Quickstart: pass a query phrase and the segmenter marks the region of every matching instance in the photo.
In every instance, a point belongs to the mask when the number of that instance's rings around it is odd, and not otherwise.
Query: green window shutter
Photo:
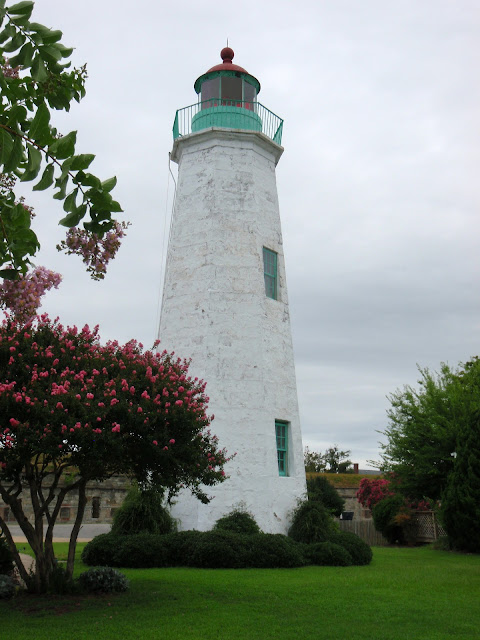
[[[288,476],[288,423],[281,421],[275,421],[276,445],[279,476]]]
[[[277,253],[264,247],[263,250],[264,272],[265,288],[266,295],[271,298],[277,300]]]

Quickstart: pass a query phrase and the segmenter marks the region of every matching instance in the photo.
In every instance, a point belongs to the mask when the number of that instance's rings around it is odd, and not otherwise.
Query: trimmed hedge
[[[348,550],[339,544],[328,542],[323,542],[306,545],[305,554],[309,564],[324,566],[350,566],[354,564],[352,557],[348,551]]]
[[[162,535],[148,534],[140,534],[125,536],[116,536],[110,533],[98,536],[86,545],[82,553],[82,561],[88,565],[96,565],[131,568],[146,568],[176,566],[207,568],[291,568],[312,564],[338,566],[347,566],[353,564],[368,564],[372,556],[370,547],[354,534],[343,532],[332,533],[329,540],[310,545],[298,542],[280,534],[241,534],[229,531],[216,530],[207,532],[185,531]]]
[[[353,565],[366,565],[370,563],[373,556],[371,547],[357,535],[353,532],[339,531],[330,537],[330,542],[343,547],[349,554],[351,556]]]

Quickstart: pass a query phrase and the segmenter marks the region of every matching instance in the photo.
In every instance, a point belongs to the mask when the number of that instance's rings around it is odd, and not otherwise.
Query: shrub
[[[48,588],[49,592],[57,594],[71,594],[77,592],[77,586],[71,577],[67,575],[66,569],[60,565],[57,564],[51,572],[49,576],[49,586]]]
[[[338,517],[344,510],[345,501],[339,494],[333,485],[323,476],[317,476],[307,479],[307,485],[308,499],[311,501],[321,502],[326,509],[333,515]]]
[[[163,504],[163,493],[153,489],[140,490],[137,485],[133,485],[129,491],[122,506],[117,510],[114,516],[111,532],[116,535],[127,535],[146,532],[146,533],[159,534],[169,533],[175,529],[174,521],[169,512]]]
[[[176,532],[162,536],[168,556],[170,566],[192,566],[192,558],[197,547],[203,539],[204,533],[196,530],[188,530],[186,531]]]
[[[262,533],[251,536],[248,540],[249,546],[247,550],[247,566],[257,568],[291,568],[305,565],[305,560],[303,552],[303,546],[286,536],[279,534],[266,534]]]
[[[248,566],[248,542],[245,540],[250,537],[228,531],[210,531],[208,532],[203,532],[201,537],[196,541],[195,548],[191,554],[190,559],[190,566],[205,568],[238,568]]]
[[[122,537],[115,555],[116,566],[132,568],[149,568],[170,566],[169,557],[168,548],[165,542],[165,535],[161,535],[144,533],[140,533]]]
[[[306,543],[322,542],[327,541],[332,534],[336,531],[336,525],[330,515],[320,502],[302,501],[293,513],[292,523],[288,535],[296,541]]]
[[[389,496],[381,500],[372,508],[372,515],[375,527],[391,544],[398,543],[402,544],[405,540],[402,527],[395,522],[395,518],[405,505],[404,500],[398,493],[397,495]]]
[[[15,594],[15,583],[12,577],[4,574],[0,574],[0,599],[8,599],[12,598]]]
[[[343,531],[339,531],[332,536],[330,541],[341,546],[349,553],[353,565],[366,565],[370,563],[373,556],[371,547],[357,535],[352,532]]]
[[[354,564],[351,556],[347,549],[339,544],[328,542],[312,543],[314,544],[306,545],[305,552],[306,559],[309,564],[323,566],[350,566]]]
[[[248,512],[241,509],[235,509],[218,520],[214,525],[213,530],[231,531],[236,533],[249,534],[255,534],[261,532],[260,528],[254,518],[253,515]]]
[[[78,581],[82,589],[89,593],[100,593],[125,592],[129,587],[129,582],[125,576],[117,570],[110,567],[95,567],[79,575]]]
[[[389,496],[395,495],[390,489],[390,480],[383,478],[376,478],[372,479],[368,478],[362,478],[356,495],[358,502],[366,508],[371,509],[379,502]]]
[[[5,538],[2,535],[0,538],[0,575],[4,574],[8,574],[13,571],[14,565],[13,555],[11,551]]]
[[[87,543],[82,552],[81,557],[83,563],[89,566],[119,566],[117,559],[117,553],[122,541],[123,537],[115,535],[111,533],[102,534],[97,536]]]

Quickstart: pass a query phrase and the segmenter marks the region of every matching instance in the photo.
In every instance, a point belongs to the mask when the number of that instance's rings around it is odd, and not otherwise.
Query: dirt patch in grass
[[[98,608],[99,602],[104,604],[105,609],[114,605],[115,595],[109,594],[67,594],[63,595],[53,594],[30,594],[26,592],[22,592],[10,602],[10,608],[15,611],[27,616],[38,617],[42,617],[50,615],[59,616],[82,610],[89,608],[93,604]]]

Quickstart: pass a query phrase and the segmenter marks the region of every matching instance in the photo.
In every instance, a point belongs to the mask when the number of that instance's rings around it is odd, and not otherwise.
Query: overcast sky
[[[441,360],[454,365],[480,352],[479,206],[480,202],[480,6],[476,0],[351,0],[211,2],[140,0],[135,2],[38,0],[32,19],[64,32],[63,44],[76,47],[72,60],[76,66],[88,62],[87,97],[66,116],[54,118],[62,133],[78,129],[77,152],[97,154],[92,171],[103,179],[116,174],[119,183],[114,193],[132,226],[104,282],[91,282],[78,258],[58,255],[54,248],[65,232],[56,224],[63,211],[50,192],[24,194],[35,207],[42,248],[36,262],[63,273],[62,288],[46,296],[43,310],[69,324],[100,324],[101,339],[138,339],[150,347],[158,331],[159,304],[173,187],[167,165],[172,143],[171,129],[176,109],[195,103],[194,80],[220,60],[219,53],[228,38],[237,62],[261,81],[260,102],[284,119],[283,154],[277,172],[304,444],[318,451],[336,443],[364,468],[366,460],[378,459],[378,431],[386,428],[387,395],[406,384],[416,384],[418,364],[437,369]]]

